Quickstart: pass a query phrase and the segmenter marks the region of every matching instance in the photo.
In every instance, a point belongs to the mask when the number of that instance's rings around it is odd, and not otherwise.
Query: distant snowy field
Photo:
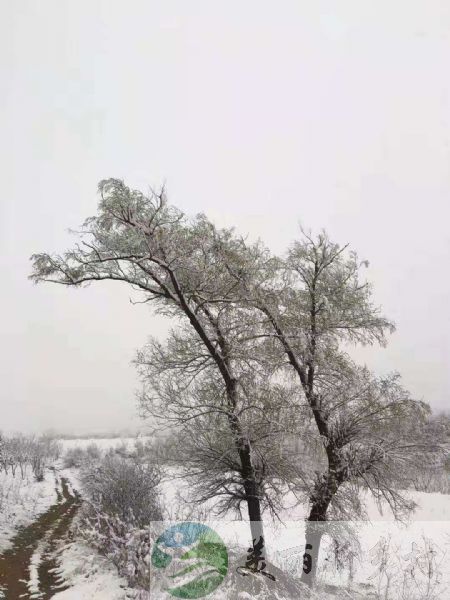
[[[73,448],[80,448],[84,449],[93,444],[97,445],[100,449],[104,451],[112,448],[116,448],[125,445],[130,448],[132,448],[137,439],[144,442],[151,437],[147,436],[141,436],[139,437],[109,438],[88,438],[64,439],[60,440],[63,447],[63,451]]]

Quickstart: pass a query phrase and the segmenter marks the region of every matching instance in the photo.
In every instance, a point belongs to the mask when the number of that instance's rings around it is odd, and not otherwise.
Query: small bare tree
[[[11,474],[15,477],[18,467],[20,471],[22,479],[24,478],[27,465],[30,464],[30,438],[20,435],[10,437],[3,437],[0,443],[0,463],[7,474],[9,469],[11,470]]]
[[[37,481],[43,481],[45,476],[45,471],[49,463],[54,459],[53,447],[53,442],[44,437],[40,438],[32,437],[30,440],[30,462],[33,473]]]

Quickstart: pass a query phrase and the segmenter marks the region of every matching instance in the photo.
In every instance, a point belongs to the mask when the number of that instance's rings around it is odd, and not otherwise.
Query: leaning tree
[[[158,312],[186,323],[201,346],[201,354],[208,357],[208,367],[213,373],[212,378],[221,389],[220,402],[225,402],[227,427],[239,466],[240,493],[248,508],[253,544],[261,553],[264,542],[261,503],[262,490],[260,461],[252,446],[252,440],[244,423],[242,407],[251,395],[251,390],[244,390],[239,376],[240,366],[247,361],[247,355],[231,341],[227,324],[231,308],[224,316],[224,306],[232,307],[236,299],[236,274],[227,268],[223,258],[233,256],[233,265],[238,265],[242,241],[227,230],[218,230],[202,216],[189,221],[182,212],[167,203],[164,191],[147,195],[129,188],[120,180],[109,179],[99,183],[100,198],[98,214],[85,222],[76,245],[62,255],[36,254],[32,256],[33,268],[31,279],[35,282],[52,282],[68,286],[78,286],[104,280],[124,282],[143,295],[143,301],[152,304]]]

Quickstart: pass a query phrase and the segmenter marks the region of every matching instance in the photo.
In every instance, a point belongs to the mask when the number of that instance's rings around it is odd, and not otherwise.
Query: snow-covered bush
[[[125,442],[123,440],[119,445],[115,447],[110,449],[110,454],[111,454],[124,458],[130,458],[132,457],[132,453]]]
[[[76,446],[67,450],[63,458],[63,464],[64,468],[80,468],[84,463],[86,459],[87,453],[83,448]]]
[[[63,464],[64,468],[80,468],[87,464],[92,464],[100,462],[103,455],[101,448],[95,443],[91,443],[85,448],[78,446],[68,448],[63,458]]]
[[[151,528],[139,528],[121,520],[118,516],[102,513],[100,509],[94,505],[85,504],[82,510],[82,518],[80,522],[79,531],[81,535],[88,543],[113,562],[119,573],[126,578],[130,586],[147,589],[150,575],[149,565],[151,542]]]
[[[162,520],[162,511],[158,488],[161,478],[160,470],[146,463],[140,463],[134,459],[125,458],[109,453],[97,463],[85,463],[81,475],[82,486],[87,501],[83,506],[80,524],[80,533],[89,543],[114,562],[120,573],[128,579],[130,586],[146,588],[149,578],[150,527],[152,521]]]
[[[130,451],[130,456],[137,462],[151,464],[160,464],[160,461],[158,459],[157,450],[154,443],[153,439],[144,438],[144,439],[139,438],[134,441],[132,449]]]
[[[442,469],[437,470],[433,469],[425,470],[425,469],[416,472],[413,479],[413,486],[415,490],[428,493],[438,493],[450,494],[450,480],[449,473]]]
[[[30,449],[31,446],[30,439],[23,436],[4,437],[0,436],[0,469],[3,469],[5,473],[11,472],[14,477],[19,466],[22,477],[24,477],[25,466],[30,463],[31,454]]]
[[[161,480],[160,470],[147,464],[143,464],[121,457],[108,455],[97,464],[86,466],[82,473],[81,477],[83,488],[89,499],[100,508],[102,513],[113,516],[118,516],[122,521],[132,523],[138,526],[146,526],[150,521],[161,519],[161,513],[158,495],[156,489]]]
[[[414,490],[429,493],[441,493],[450,494],[450,459],[442,452],[431,452],[425,453],[420,461],[417,461],[409,476],[409,479]]]
[[[39,438],[32,438],[31,445],[31,464],[34,475],[37,481],[43,481],[45,469],[53,462],[59,458],[61,451],[61,447],[60,443],[50,437],[43,436]]]
[[[59,457],[61,450],[61,446],[59,442],[47,436],[40,437],[17,435],[10,437],[1,437],[0,442],[0,469],[2,469],[7,473],[10,471],[14,478],[18,469],[23,480],[26,473],[27,467],[31,467],[36,480],[43,481],[45,470],[49,464],[55,461]]]
[[[99,446],[94,441],[87,446],[86,450],[86,454],[87,458],[91,461],[99,461],[102,457],[102,452]]]

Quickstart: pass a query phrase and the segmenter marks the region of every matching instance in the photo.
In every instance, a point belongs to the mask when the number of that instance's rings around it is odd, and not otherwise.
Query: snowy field
[[[98,555],[97,552],[82,542],[73,542],[63,548],[61,556],[61,564],[59,572],[66,584],[70,586],[67,590],[57,593],[52,597],[56,600],[121,600],[130,597],[126,581],[118,575],[114,566],[104,558]]]
[[[425,568],[424,558],[431,547],[434,559],[435,583],[442,599],[450,597],[450,494],[411,492],[410,497],[418,506],[407,523],[396,522],[388,506],[380,508],[370,495],[366,495],[367,510],[370,521],[352,524],[357,533],[360,547],[354,558],[351,570],[347,565],[340,570],[336,565],[333,553],[325,538],[321,552],[322,580],[326,584],[362,589],[370,585],[372,590],[382,586],[389,580],[391,588],[402,585],[402,573],[416,562],[420,568]],[[267,521],[265,528],[268,562],[274,566],[297,575],[301,573],[304,537],[304,507],[295,505],[294,499],[289,499],[287,504],[292,506],[281,515],[282,523]],[[245,522],[226,519],[219,521],[213,517],[205,517],[205,511],[198,508],[199,521],[205,522],[220,535],[231,552],[244,557],[249,540],[249,525]],[[160,530],[183,517],[175,508],[178,493],[185,498],[189,489],[174,470],[163,482],[162,491],[174,521],[151,524]],[[132,446],[135,440],[131,438],[122,440],[72,440],[63,442],[66,448],[78,445],[85,447],[94,442],[104,450],[123,445]],[[209,597],[213,600],[227,598],[231,591],[226,579],[221,587]],[[168,598],[167,592],[159,597]]]
[[[439,598],[443,600],[450,598],[450,495],[438,493],[413,492],[408,495],[418,506],[407,522],[396,522],[387,504],[379,506],[370,494],[365,494],[365,499],[369,521],[333,524],[340,529],[343,541],[347,540],[346,529],[349,524],[356,533],[359,545],[350,566],[346,563],[341,569],[336,563],[335,554],[327,536],[323,540],[320,557],[321,580],[324,585],[346,587],[345,594],[367,589],[382,591],[388,585],[390,591],[386,598],[409,600],[417,598]],[[269,564],[298,577],[302,573],[305,529],[304,524],[305,506],[295,506],[294,498],[288,498],[286,504],[292,506],[280,515],[282,522],[276,522],[266,519],[265,530],[267,549],[266,554]],[[205,522],[221,536],[227,547],[242,557],[240,564],[245,556],[246,543],[250,544],[249,525],[246,521],[217,520],[213,517]],[[174,502],[178,490],[185,496],[187,488],[174,472],[174,479],[164,481],[164,496]],[[405,571],[413,572],[416,580],[412,585],[420,587],[420,591],[408,589],[404,576]],[[227,579],[220,588],[210,596],[212,600],[226,599]],[[429,570],[431,575],[433,590],[426,591]],[[233,574],[231,567],[228,580]],[[167,527],[167,522],[159,528]],[[361,596],[342,596],[346,598]]]
[[[450,494],[410,492],[410,497],[417,505],[417,509],[407,523],[396,523],[387,506],[381,511],[370,495],[366,496],[369,522],[354,523],[360,544],[359,551],[355,553],[352,561],[338,567],[332,547],[324,540],[320,558],[322,584],[328,586],[328,592],[323,588],[316,598],[376,598],[370,594],[389,585],[390,593],[385,599],[413,600],[417,598],[450,599]],[[115,567],[80,540],[72,539],[60,549],[58,574],[69,588],[56,594],[54,598],[58,600],[122,600],[135,597],[134,593],[117,573]],[[0,516],[0,550],[6,549],[18,527],[26,526],[57,501],[54,472],[48,469],[43,483],[36,483],[29,472],[24,479],[0,474],[1,505]],[[249,524],[244,521],[208,517],[206,507],[200,507],[191,512],[188,520],[204,522],[221,536],[230,554],[230,565],[227,576],[221,585],[208,597],[212,600],[262,598],[290,598],[286,591],[277,595],[279,588],[255,587],[255,583],[236,575],[236,567],[243,563],[249,542]],[[294,498],[287,498],[289,507],[281,516],[282,522],[265,521],[268,567],[278,574],[278,569],[288,574],[284,587],[301,573],[304,537],[304,507],[295,505]],[[172,471],[163,481],[162,492],[171,520],[151,524],[152,530],[162,530],[169,525],[186,518],[187,514],[177,510],[177,496],[186,497],[188,489],[177,471]],[[430,564],[426,559],[432,556],[433,588],[428,595],[405,592],[404,571],[415,568],[419,586],[423,585],[424,575]],[[76,447],[85,448],[94,443],[104,451],[112,447],[133,446],[135,438],[63,440],[64,451]],[[80,489],[77,468],[64,469],[60,461],[57,465],[57,474],[68,479],[73,489]],[[171,598],[166,592],[158,592],[157,585],[150,597],[154,600]],[[36,570],[30,573],[30,583],[36,576]],[[334,586],[339,586],[340,591],[331,592]]]
[[[78,448],[86,449],[89,446],[93,444],[97,445],[103,452],[111,448],[117,448],[124,445],[131,449],[137,440],[141,440],[143,442],[151,438],[147,436],[138,436],[140,437],[106,438],[86,438],[64,439],[60,440],[63,448],[63,453],[69,449]]]

